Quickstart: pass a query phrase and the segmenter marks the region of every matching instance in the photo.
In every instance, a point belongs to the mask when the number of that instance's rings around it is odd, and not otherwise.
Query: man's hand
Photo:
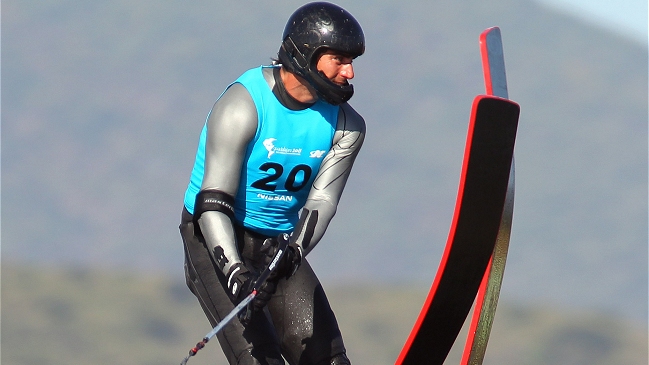
[[[237,263],[232,266],[226,276],[227,280],[227,292],[231,300],[235,305],[237,304],[252,291],[252,287],[256,278],[242,263]]]
[[[239,316],[240,321],[246,326],[251,319],[253,314],[262,310],[272,298],[276,291],[279,279],[283,278],[287,278],[294,274],[300,265],[302,258],[302,250],[297,244],[289,244],[281,259],[276,263],[274,268],[267,280],[258,287],[256,296],[246,309]],[[244,265],[239,263],[232,266],[227,276],[228,282],[228,293],[234,304],[238,303],[246,296],[251,293],[254,284],[256,284],[257,276],[252,274]],[[281,234],[275,238],[269,238],[264,241],[260,251],[266,256],[262,263],[268,268],[277,254],[279,248],[281,244],[287,244],[290,237],[288,234]]]
[[[257,277],[242,264],[238,263],[233,266],[227,276],[228,294],[233,304],[237,304],[251,293]],[[242,324],[247,325],[250,321],[254,313],[263,310],[275,292],[277,287],[277,281],[269,279],[260,286],[255,297],[245,310],[239,314],[239,318]]]
[[[291,276],[296,272],[300,265],[302,260],[302,250],[296,243],[290,243],[287,248],[286,252],[275,268],[268,281],[278,280],[280,278],[287,278]],[[281,234],[275,238],[269,238],[265,240],[261,250],[267,253],[268,260],[267,264],[269,265],[276,252],[281,240],[288,241],[290,237],[288,234]]]

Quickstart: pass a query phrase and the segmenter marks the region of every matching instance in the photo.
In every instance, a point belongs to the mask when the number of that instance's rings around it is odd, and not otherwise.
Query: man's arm
[[[319,172],[315,179],[307,200],[291,239],[301,247],[304,255],[308,254],[316,245],[320,241],[336,211],[339,200],[341,196],[355,160],[363,143],[365,134],[365,123],[362,117],[349,105],[346,103],[341,105],[338,120],[337,130],[334,135],[333,146],[322,162]]]
[[[207,135],[205,151],[205,158],[204,177],[200,191],[209,190],[216,191],[233,197],[237,194],[242,166],[248,144],[254,137],[258,125],[256,108],[249,93],[241,84],[235,83],[221,96],[212,109],[207,122]],[[241,259],[237,249],[236,238],[230,216],[220,211],[205,211],[199,218],[198,222],[209,249],[223,273],[227,274],[232,266],[237,263],[241,263]]]

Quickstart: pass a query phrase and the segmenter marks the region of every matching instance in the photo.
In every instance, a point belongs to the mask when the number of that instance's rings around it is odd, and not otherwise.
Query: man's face
[[[321,55],[316,66],[317,70],[323,72],[326,77],[335,84],[342,85],[346,85],[348,80],[353,79],[354,73],[352,64],[353,58],[349,56],[333,51],[328,50]]]

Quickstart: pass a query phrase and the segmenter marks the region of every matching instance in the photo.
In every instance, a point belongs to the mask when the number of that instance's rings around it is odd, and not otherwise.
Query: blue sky
[[[648,28],[647,30],[648,8],[647,0],[619,0],[615,1],[611,0],[536,0],[542,3],[548,5],[577,16],[587,21],[616,31],[621,34],[629,37],[643,43],[647,44]]]

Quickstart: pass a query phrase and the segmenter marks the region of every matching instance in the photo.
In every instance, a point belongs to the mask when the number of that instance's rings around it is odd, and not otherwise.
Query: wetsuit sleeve
[[[299,221],[292,235],[292,241],[301,246],[305,255],[309,253],[321,239],[336,212],[338,203],[341,196],[355,160],[361,148],[365,134],[365,123],[363,118],[347,103],[341,105],[338,120],[337,130],[334,135],[333,146],[323,160],[318,174],[315,179],[305,205],[301,212]]]
[[[253,139],[257,128],[257,112],[253,101],[247,90],[240,84],[236,83],[230,86],[214,105],[207,120],[207,128],[204,175],[201,190],[213,189],[236,197],[241,171],[248,143]],[[203,235],[210,251],[215,261],[224,273],[228,272],[231,266],[236,263],[241,263],[241,259],[237,249],[236,238],[231,220],[225,213],[218,211],[205,211],[198,220]]]

